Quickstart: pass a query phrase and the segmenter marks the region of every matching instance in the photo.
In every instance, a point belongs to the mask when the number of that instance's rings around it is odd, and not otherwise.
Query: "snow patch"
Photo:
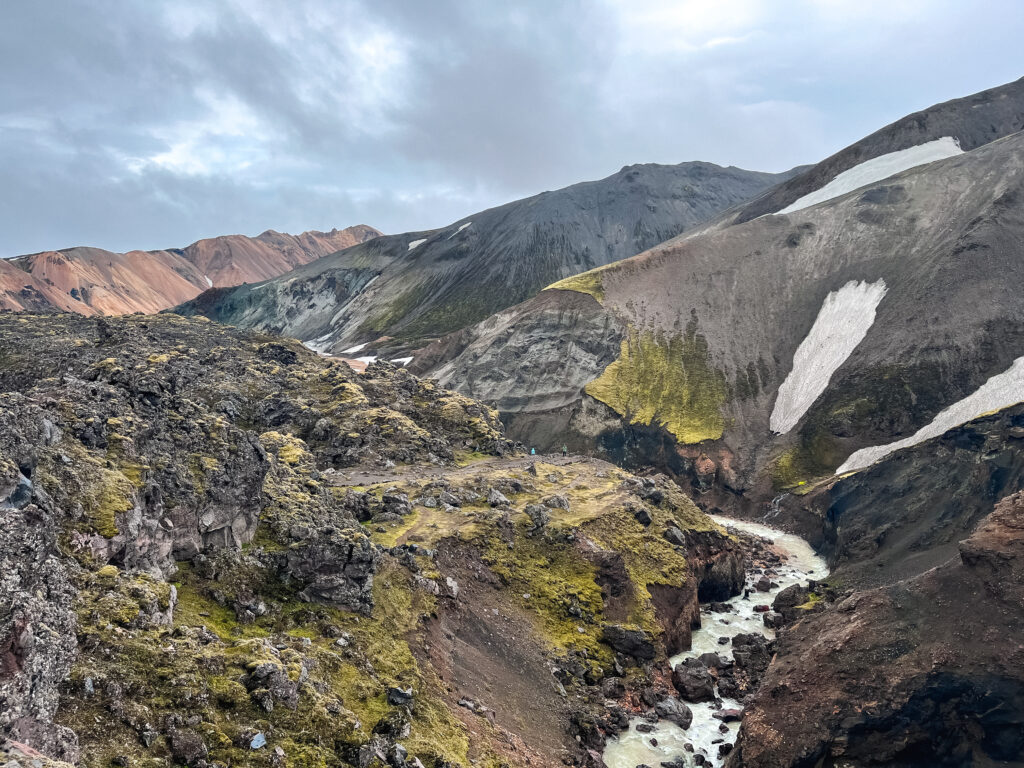
[[[363,349],[368,346],[368,342],[356,345],[341,351],[340,354],[343,355],[353,354],[357,353]]]
[[[408,244],[408,252],[414,249],[423,243],[426,242],[427,238],[422,238],[424,239],[419,239],[412,241]]]
[[[470,226],[471,226],[472,222],[468,222],[461,225],[452,235],[447,238],[449,240],[453,238],[461,232]]]
[[[310,350],[322,355],[327,355],[328,343],[331,334],[329,333],[314,340],[306,341],[302,341],[303,345]]]
[[[393,359],[390,362],[405,366],[412,362],[414,358],[411,356],[407,357],[404,357]]]
[[[210,277],[204,275],[204,277],[208,286],[209,287],[213,287],[214,284]]]
[[[823,187],[800,198],[793,203],[779,211],[776,215],[791,213],[834,198],[912,168],[963,153],[957,139],[947,136],[923,144],[879,156],[859,164],[839,174]]]
[[[377,356],[366,356],[364,357],[358,357],[354,359],[359,362],[365,363],[367,365],[374,363],[378,359]]]
[[[970,421],[986,413],[997,411],[1024,401],[1024,356],[1017,358],[1007,370],[990,378],[972,394],[941,411],[931,422],[907,438],[879,446],[868,447],[854,452],[836,471],[837,475],[865,468],[896,451],[938,436],[955,427]]]
[[[792,429],[827,387],[832,376],[863,339],[874,322],[876,309],[887,290],[883,279],[874,283],[850,281],[838,290],[828,294],[808,335],[798,347],[794,356],[792,369],[780,387],[770,418],[770,430],[783,435]]]

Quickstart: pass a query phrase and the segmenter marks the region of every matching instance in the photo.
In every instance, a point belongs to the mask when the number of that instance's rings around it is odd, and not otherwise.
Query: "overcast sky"
[[[201,237],[238,232],[254,235],[268,228],[293,232],[368,223],[390,233],[438,227],[483,208],[541,191],[611,174],[627,163],[701,160],[771,172],[816,161],[908,112],[1024,76],[1024,2],[1017,0],[539,0],[532,2],[493,0],[21,0],[4,4],[0,20],[0,256],[85,244],[118,250],[185,245]]]

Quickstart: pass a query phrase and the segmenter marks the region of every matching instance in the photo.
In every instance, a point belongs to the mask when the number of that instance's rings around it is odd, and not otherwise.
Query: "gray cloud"
[[[182,245],[203,236],[268,229],[295,231],[365,222],[391,232],[430,228],[513,198],[610,173],[627,163],[702,160],[775,171],[818,159],[907,112],[1020,77],[1024,8],[1015,0],[964,3],[953,0],[734,0],[568,0],[564,2],[468,3],[451,0],[296,0],[285,5],[269,0],[107,0],[44,0],[8,5],[0,34],[0,256],[83,243],[117,249]]]

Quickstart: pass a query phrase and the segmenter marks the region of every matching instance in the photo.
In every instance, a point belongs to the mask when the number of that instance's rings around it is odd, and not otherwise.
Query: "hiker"
[[[563,444],[562,449],[562,453],[563,457],[566,457],[567,455],[567,446]]]
[[[531,456],[536,455],[536,452],[535,447],[531,447],[530,454]]]

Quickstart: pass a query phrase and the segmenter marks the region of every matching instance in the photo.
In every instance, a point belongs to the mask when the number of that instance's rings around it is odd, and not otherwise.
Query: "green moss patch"
[[[587,385],[585,390],[588,395],[606,404],[633,424],[661,425],[682,443],[691,444],[721,438],[726,424],[722,409],[728,399],[728,387],[724,375],[712,367],[706,339],[698,333],[693,319],[684,335],[671,337],[661,333],[630,331],[622,341],[619,358],[605,369],[601,376]]]

